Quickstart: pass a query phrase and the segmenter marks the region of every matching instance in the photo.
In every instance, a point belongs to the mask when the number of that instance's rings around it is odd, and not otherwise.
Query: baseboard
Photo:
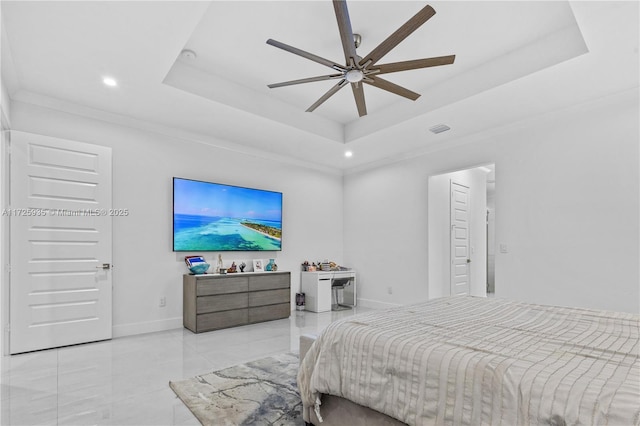
[[[112,331],[114,338],[135,335],[177,329],[183,326],[183,317],[177,317],[161,320],[144,322],[113,326]]]
[[[357,300],[358,306],[375,309],[384,309],[397,307],[404,306],[401,304],[392,303],[386,302],[382,302],[375,300],[358,298]]]

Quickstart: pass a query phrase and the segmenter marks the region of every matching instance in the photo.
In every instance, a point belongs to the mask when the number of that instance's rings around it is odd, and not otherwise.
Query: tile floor
[[[175,395],[168,385],[169,380],[179,380],[274,354],[298,350],[298,339],[301,334],[320,331],[333,320],[371,309],[358,308],[346,311],[319,313],[294,311],[289,319],[280,320],[198,334],[182,329],[118,338],[107,341],[4,357],[1,358],[1,388],[0,425],[24,425],[200,425],[197,420]]]

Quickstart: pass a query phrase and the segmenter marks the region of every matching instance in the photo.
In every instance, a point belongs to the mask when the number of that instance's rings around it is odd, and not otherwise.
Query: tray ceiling
[[[396,47],[380,62],[389,62],[456,54],[455,64],[390,74],[385,78],[423,95],[414,102],[365,85],[368,115],[359,119],[351,90],[342,90],[312,113],[303,112],[335,82],[318,82],[269,90],[266,84],[326,74],[326,67],[265,44],[268,37],[341,63],[344,57],[331,1],[121,1],[3,1],[2,6],[2,77],[12,99],[128,124],[135,123],[174,135],[260,155],[269,155],[315,166],[346,171],[413,155],[434,145],[456,141],[466,136],[638,86],[638,2],[495,1],[451,1],[429,2],[437,14]],[[366,54],[418,11],[427,2],[354,0],[347,2],[354,32],[362,35],[361,55]],[[434,136],[427,128],[444,122],[453,130]],[[101,81],[106,74],[118,79],[118,88],[106,88]],[[184,49],[194,50],[198,56],[190,61],[179,54]],[[344,159],[345,149],[354,151],[353,158]]]

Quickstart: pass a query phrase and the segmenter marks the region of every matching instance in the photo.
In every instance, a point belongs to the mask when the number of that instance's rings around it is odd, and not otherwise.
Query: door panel
[[[451,294],[456,295],[469,294],[470,290],[470,258],[469,207],[469,188],[463,185],[451,181],[451,202],[450,206],[451,226],[451,271],[450,276]]]
[[[11,258],[10,302],[10,353],[17,353],[106,339],[112,337],[112,274],[110,269],[102,269],[102,264],[112,264],[112,220],[108,213],[111,207],[112,193],[111,148],[20,132],[12,132],[11,147],[11,200],[10,204]]]

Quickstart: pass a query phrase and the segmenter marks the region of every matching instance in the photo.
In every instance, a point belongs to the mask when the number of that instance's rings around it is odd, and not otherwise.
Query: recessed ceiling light
[[[183,59],[190,60],[194,60],[197,56],[196,52],[192,51],[194,50],[187,49],[183,49],[180,54]]]
[[[344,155],[345,155],[345,157],[349,158],[353,156],[353,155],[352,151],[346,151]]]
[[[103,80],[103,83],[108,86],[113,87],[117,86],[117,81],[113,78],[109,77],[105,77]]]

